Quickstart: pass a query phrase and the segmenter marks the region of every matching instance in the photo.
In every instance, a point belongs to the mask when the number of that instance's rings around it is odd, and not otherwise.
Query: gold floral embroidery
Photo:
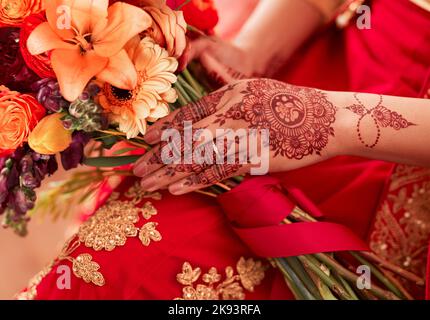
[[[225,280],[221,282],[222,276],[215,267],[210,268],[208,272],[201,277],[202,272],[200,268],[193,269],[189,262],[183,263],[182,272],[177,275],[177,280],[180,284],[184,285],[182,298],[177,299],[192,300],[245,300],[245,294],[244,289],[252,293],[256,286],[260,284],[264,278],[266,268],[261,261],[256,261],[252,259],[245,260],[242,256],[236,265],[237,275],[231,266],[226,267],[225,272]],[[195,284],[200,278],[204,284]]]
[[[130,201],[119,201],[121,194],[118,192],[113,192],[105,205],[100,208],[86,221],[81,225],[77,233],[72,238],[67,241],[58,257],[46,268],[45,268],[30,281],[27,290],[16,295],[16,299],[33,299],[37,296],[36,288],[43,278],[49,273],[56,262],[64,260],[69,260],[72,264],[72,270],[75,276],[88,283],[92,283],[98,286],[103,286],[105,282],[100,266],[89,253],[80,254],[75,258],[70,255],[82,244],[97,251],[103,250],[110,251],[114,250],[116,247],[125,245],[128,237],[138,237],[144,246],[149,246],[152,241],[156,242],[161,241],[162,237],[160,232],[156,229],[158,225],[156,222],[147,222],[140,228],[135,225],[139,222],[141,215],[144,220],[149,220],[157,215],[157,211],[151,202],[147,202],[140,208],[138,205],[146,198],[161,200],[161,194],[157,193],[148,193],[141,190],[138,182],[123,195]]]
[[[45,267],[30,280],[29,282],[26,290],[15,295],[15,299],[18,300],[34,300],[37,296],[37,287],[41,282],[45,276],[49,274],[53,268],[54,262],[51,262],[50,264]]]
[[[100,266],[96,262],[92,261],[92,256],[89,254],[80,254],[77,258],[72,260],[72,269],[74,273],[78,278],[82,278],[87,284],[91,282],[99,286],[104,286],[105,282],[103,275],[99,272]]]
[[[391,178],[387,197],[382,204],[380,209],[376,214],[374,227],[370,236],[370,246],[372,250],[383,258],[392,262],[420,276],[424,276],[425,270],[428,243],[430,236],[430,169],[419,168],[403,165],[398,165]]]
[[[140,208],[136,208],[134,204],[130,202],[114,201],[110,201],[104,206],[100,208],[97,212],[81,225],[78,232],[79,240],[85,244],[85,246],[90,247],[97,251],[103,250],[111,251],[118,246],[122,246],[126,243],[127,237],[135,237],[138,232],[138,228],[133,224],[138,223]]]
[[[158,192],[153,193],[149,192],[146,191],[142,189],[139,182],[137,180],[133,186],[129,188],[127,192],[123,195],[127,198],[130,199],[135,203],[139,203],[145,199],[160,200],[162,199],[162,195]]]
[[[156,230],[156,227],[158,224],[154,222],[152,222],[145,224],[141,229],[139,234],[139,238],[144,246],[149,246],[150,242],[153,241],[161,241],[162,237],[159,231]]]
[[[124,246],[128,237],[136,237],[140,229],[134,225],[139,221],[139,213],[147,220],[158,213],[151,203],[146,203],[142,208],[138,208],[133,202],[125,201],[110,201],[104,206],[100,208],[97,212],[81,225],[78,232],[79,240],[85,244],[85,246],[90,247],[97,251],[102,250],[111,251],[118,246]],[[145,225],[140,232],[146,232],[147,228]],[[157,241],[160,237],[156,237],[152,240]]]

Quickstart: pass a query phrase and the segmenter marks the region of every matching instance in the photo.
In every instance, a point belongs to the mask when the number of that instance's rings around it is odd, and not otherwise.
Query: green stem
[[[181,106],[182,108],[182,106],[186,106],[188,104],[185,98],[182,94],[178,88],[176,88],[176,91],[178,95],[178,101]]]
[[[185,78],[192,87],[203,96],[207,95],[207,93],[203,86],[199,84],[188,69],[189,68],[185,68],[182,73]]]
[[[273,260],[277,267],[282,273],[284,277],[286,283],[290,290],[293,294],[296,300],[303,300],[305,299],[296,284],[292,279],[288,273],[288,271],[287,273],[281,264],[280,265],[279,259],[273,259]]]
[[[287,257],[289,258],[285,258],[285,259],[291,267],[295,273],[300,279],[312,295],[317,299],[322,299],[322,298],[316,284],[314,282],[303,266],[297,258],[298,257]]]
[[[326,285],[343,300],[354,300],[346,291],[339,282],[336,281],[333,277],[326,274],[320,267],[317,260],[310,256],[298,256],[299,260],[307,267],[313,271],[322,281]]]
[[[202,97],[199,92],[198,92],[189,84],[187,82],[183,77],[179,75],[178,77],[178,81],[182,87],[184,89],[194,102],[195,102],[201,99]]]
[[[406,298],[398,288],[380,272],[375,266],[365,259],[358,254],[354,252],[351,251],[350,254],[362,264],[368,266],[370,269],[372,274],[391,291],[396,295],[401,298]]]
[[[326,265],[331,269],[337,272],[342,277],[346,280],[353,284],[356,284],[358,279],[358,275],[352,272],[345,268],[332,258],[325,254],[320,253],[314,255],[315,257]],[[372,284],[371,289],[369,291],[379,298],[389,300],[399,300],[398,296],[391,292],[383,289],[377,286]]]
[[[193,101],[189,95],[187,93],[182,86],[178,80],[174,85],[178,92],[178,95],[183,97],[186,102],[188,102],[184,105],[186,105],[193,102]]]
[[[284,270],[290,277],[296,285],[297,287],[300,291],[305,300],[316,300],[316,299],[308,289],[301,279],[296,273],[292,267],[290,263],[291,262],[290,258],[282,258],[284,259],[279,259],[279,265],[281,265]]]
[[[178,6],[175,10],[176,11],[180,11],[184,6],[188,4],[191,0],[184,0],[184,2]]]
[[[359,300],[358,296],[356,294],[348,282],[341,276],[336,272],[335,271],[334,275],[337,279],[343,286],[346,290],[351,296],[354,300]]]

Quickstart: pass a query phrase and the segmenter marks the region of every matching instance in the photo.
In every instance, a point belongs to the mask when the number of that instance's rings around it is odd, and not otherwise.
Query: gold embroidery
[[[75,258],[70,255],[82,244],[97,251],[103,250],[110,251],[114,250],[116,247],[125,245],[128,237],[138,237],[144,246],[149,246],[152,241],[156,242],[161,241],[162,237],[160,232],[156,228],[158,224],[155,222],[149,222],[145,224],[140,228],[135,225],[140,219],[140,214],[146,221],[157,215],[157,211],[151,202],[146,202],[140,209],[137,205],[147,198],[158,200],[162,199],[160,193],[147,193],[142,190],[137,182],[123,195],[131,201],[119,201],[121,194],[118,192],[112,192],[107,202],[100,208],[86,221],[79,228],[78,233],[66,242],[59,256],[47,267],[30,280],[27,290],[20,293],[15,296],[16,299],[34,299],[37,294],[36,288],[42,280],[52,269],[52,268],[58,261],[67,260],[72,263],[72,270],[75,276],[82,279],[88,283],[92,283],[98,286],[102,286],[106,283],[103,275],[100,271],[100,266],[89,253],[82,253]]]
[[[157,214],[157,210],[156,209],[150,202],[146,202],[142,208],[142,214],[144,218],[144,219],[148,220],[150,219]]]
[[[418,275],[425,276],[426,253],[430,236],[430,169],[419,168],[403,165],[398,165],[391,178],[388,196],[382,204],[381,209],[376,213],[374,228],[370,237],[370,246],[372,250],[383,258],[392,262]]]
[[[72,259],[72,269],[74,273],[78,278],[82,278],[87,284],[91,282],[99,286],[104,286],[105,282],[103,275],[99,272],[100,266],[96,262],[92,261],[92,256],[88,253],[79,255],[76,259]]]
[[[159,231],[156,230],[157,223],[151,222],[146,224],[141,228],[139,235],[139,238],[144,246],[149,246],[151,240],[156,242],[161,241],[162,237]]]
[[[142,208],[138,208],[133,202],[125,201],[110,201],[104,206],[100,208],[97,212],[81,225],[78,232],[79,240],[85,244],[85,246],[90,247],[97,251],[103,250],[111,251],[118,246],[124,246],[128,237],[136,237],[140,229],[134,225],[139,221],[139,213],[147,220],[158,213],[151,203],[147,202]],[[145,227],[140,231],[146,231]]]
[[[215,267],[210,268],[208,272],[201,277],[202,272],[200,268],[193,269],[189,262],[183,263],[182,272],[177,275],[177,280],[180,284],[184,285],[182,298],[177,299],[192,300],[244,300],[245,296],[244,289],[250,292],[254,291],[255,286],[261,283],[265,275],[265,267],[261,261],[256,261],[252,259],[245,260],[242,256],[236,265],[237,275],[234,270],[230,265],[225,270],[225,280],[221,282],[222,278]],[[204,284],[195,284],[200,278]]]
[[[142,210],[130,202],[114,201],[110,201],[104,206],[100,208],[97,212],[81,225],[78,232],[79,240],[85,244],[85,246],[90,247],[97,251],[103,250],[111,251],[118,246],[122,246],[126,243],[127,237],[135,237],[138,232],[138,228],[134,225],[139,219],[139,214]]]
[[[15,295],[15,299],[18,300],[33,300],[36,298],[37,294],[37,286],[40,284],[44,277],[50,273],[55,262],[51,262],[50,264],[45,267],[30,280],[29,282],[26,290]]]
[[[135,203],[139,203],[145,199],[161,200],[162,199],[162,195],[158,192],[153,193],[143,190],[138,181],[132,186],[129,189],[124,195],[126,198],[131,199]]]

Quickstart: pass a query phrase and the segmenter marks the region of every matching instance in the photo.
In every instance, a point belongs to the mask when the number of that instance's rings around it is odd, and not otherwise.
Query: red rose
[[[213,33],[213,30],[216,26],[219,20],[218,13],[216,9],[214,4],[214,0],[192,0],[187,4],[180,8],[183,11],[186,22],[190,25],[206,33],[211,34]],[[167,0],[167,4],[174,9],[178,8],[178,7],[187,0]]]
[[[34,56],[30,54],[27,48],[27,40],[34,29],[40,24],[47,21],[44,14],[40,13],[41,14],[35,14],[28,17],[23,21],[21,30],[20,35],[20,49],[25,62],[27,66],[35,72],[39,77],[44,78],[56,78],[55,74],[52,68],[50,60],[47,54],[36,55]]]

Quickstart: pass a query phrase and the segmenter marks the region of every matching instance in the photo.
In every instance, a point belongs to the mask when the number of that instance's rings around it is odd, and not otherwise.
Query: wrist
[[[333,156],[358,155],[358,147],[355,138],[357,129],[356,126],[357,125],[350,113],[345,108],[346,106],[351,105],[351,95],[346,92],[326,92],[328,99],[336,108],[336,119],[334,125],[333,125],[335,133],[333,145],[331,151]]]

